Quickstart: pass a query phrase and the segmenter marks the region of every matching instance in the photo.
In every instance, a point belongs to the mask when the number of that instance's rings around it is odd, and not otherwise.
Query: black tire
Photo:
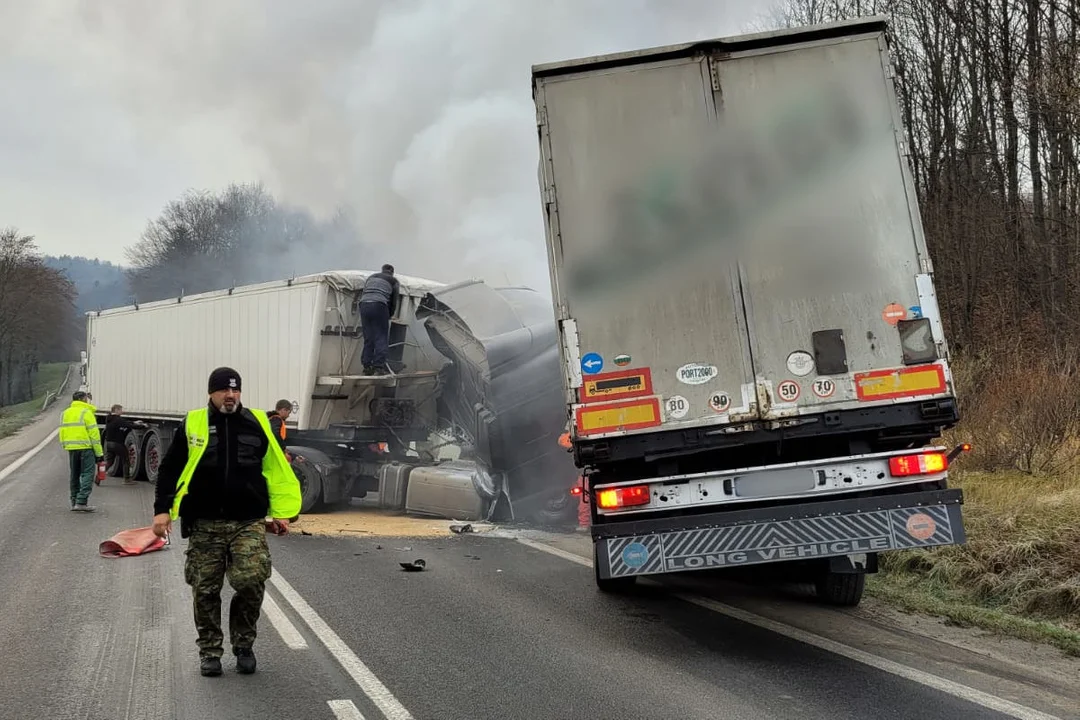
[[[301,514],[305,514],[323,509],[323,497],[322,476],[318,469],[310,462],[293,460],[292,467],[300,483],[302,500]]]
[[[845,607],[856,607],[860,602],[864,591],[866,574],[861,572],[857,573],[838,573],[826,572],[817,579],[815,586],[818,599],[826,604]]]
[[[636,585],[636,576],[602,579],[599,574],[599,565],[596,546],[594,543],[593,558],[594,576],[597,588],[600,592],[608,594],[625,594],[632,591]]]
[[[129,477],[134,480],[145,480],[146,478],[143,460],[143,454],[141,451],[142,439],[141,435],[135,432],[130,432],[125,436],[124,443],[125,449],[127,453]]]
[[[568,490],[551,497],[539,508],[532,513],[530,520],[535,524],[545,527],[577,526],[577,511],[580,500],[579,496],[572,496]]]
[[[144,474],[147,480],[152,484],[156,484],[161,461],[164,456],[164,447],[158,430],[151,430],[146,435],[143,444],[143,461]]]

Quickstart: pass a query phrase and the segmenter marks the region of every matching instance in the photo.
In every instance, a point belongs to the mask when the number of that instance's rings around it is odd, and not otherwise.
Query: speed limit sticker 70
[[[778,385],[777,389],[777,393],[781,400],[790,403],[795,402],[800,397],[801,391],[800,386],[796,382],[789,380],[785,380]]]
[[[814,380],[812,387],[814,393],[818,398],[825,399],[832,397],[836,391],[836,384],[831,378],[818,378]]]

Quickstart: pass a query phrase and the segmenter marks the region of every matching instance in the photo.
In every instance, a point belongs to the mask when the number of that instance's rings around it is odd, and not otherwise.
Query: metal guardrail
[[[42,407],[42,411],[46,410],[51,403],[57,398],[66,386],[70,378],[72,365],[69,363],[67,371],[63,380],[55,392],[49,392],[46,396]]]

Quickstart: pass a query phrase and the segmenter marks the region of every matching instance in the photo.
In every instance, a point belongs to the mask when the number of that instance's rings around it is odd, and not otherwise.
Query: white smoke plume
[[[3,0],[0,26],[0,65],[8,53],[68,73],[81,91],[105,96],[124,109],[130,135],[143,147],[160,147],[162,156],[182,157],[187,168],[170,196],[157,198],[159,208],[189,187],[220,188],[231,182],[260,181],[283,202],[307,208],[320,218],[347,206],[368,250],[364,260],[393,262],[400,272],[450,281],[471,277],[549,290],[537,177],[537,140],[530,84],[531,64],[738,33],[762,16],[773,3],[762,0],[188,0],[179,3],[138,0]]]

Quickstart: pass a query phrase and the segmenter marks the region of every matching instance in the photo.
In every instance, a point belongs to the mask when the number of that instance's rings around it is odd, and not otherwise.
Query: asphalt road
[[[1080,704],[1067,688],[1039,682],[1039,671],[972,656],[929,638],[914,637],[846,615],[773,595],[711,601],[718,591],[683,583],[646,586],[630,597],[601,597],[581,556],[582,538],[558,538],[509,532],[430,539],[291,537],[271,539],[275,573],[268,594],[273,606],[260,622],[257,675],[238,676],[228,656],[223,678],[199,677],[188,588],[182,582],[183,541],[144,557],[109,560],[97,556],[97,545],[119,530],[150,524],[152,488],[109,480],[90,498],[100,512],[82,516],[67,509],[66,459],[56,444],[50,444],[0,484],[0,718],[100,719],[313,718],[520,720],[539,718],[650,718],[950,719],[1080,717]],[[402,573],[397,562],[421,557],[429,564],[423,573]],[[10,441],[0,449],[0,467],[21,455]],[[23,450],[47,436],[47,428],[22,437]]]

